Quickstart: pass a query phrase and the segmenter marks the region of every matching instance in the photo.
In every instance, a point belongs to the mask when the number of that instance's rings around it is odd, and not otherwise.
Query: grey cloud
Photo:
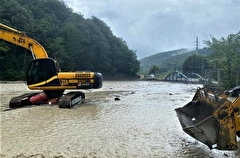
[[[102,0],[104,1],[91,0],[87,1],[83,0],[65,0],[69,6],[88,17],[95,16],[101,19],[107,23],[115,35],[121,37],[130,45],[140,45],[153,48],[159,51],[162,51],[181,48],[194,48],[194,41],[197,35],[201,41],[210,39],[210,35],[214,35],[216,38],[225,37],[232,33],[237,33],[240,29],[240,4],[239,0],[203,0],[199,1],[187,0],[143,0],[139,1],[115,0]]]

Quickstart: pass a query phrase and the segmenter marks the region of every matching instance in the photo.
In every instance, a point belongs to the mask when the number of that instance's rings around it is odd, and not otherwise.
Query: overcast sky
[[[127,42],[130,47],[135,44],[149,47],[158,51],[175,50],[173,49],[185,48],[192,49],[195,47],[194,43],[198,35],[200,48],[205,46],[201,40],[210,40],[210,35],[213,35],[215,38],[220,39],[220,37],[226,37],[230,34],[236,34],[240,29],[240,0],[64,0],[68,6],[78,13],[81,13],[86,18],[93,16],[95,16],[104,21],[111,29],[116,37],[122,37]]]

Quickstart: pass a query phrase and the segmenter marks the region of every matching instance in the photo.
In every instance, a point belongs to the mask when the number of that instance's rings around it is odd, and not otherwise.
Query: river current
[[[113,158],[117,157],[122,158],[164,158],[168,157],[185,158],[234,157],[240,157],[240,150],[234,151],[227,151],[211,150],[205,145],[192,138],[183,132],[174,109],[185,105],[191,100],[197,88],[202,85],[163,82],[155,81],[104,81],[102,89],[93,90],[84,90],[86,97],[85,102],[70,109],[61,109],[56,105],[49,105],[33,106],[11,110],[7,110],[9,101],[12,97],[20,95],[24,93],[31,92],[24,83],[20,82],[14,83],[1,83],[0,97],[1,101],[0,110],[1,120],[0,124],[1,130],[1,149],[0,156],[5,158],[16,157],[22,158],[27,157],[48,158],[92,158],[96,157],[103,158]]]

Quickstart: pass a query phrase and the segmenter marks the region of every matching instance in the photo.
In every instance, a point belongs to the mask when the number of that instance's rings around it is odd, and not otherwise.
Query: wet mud
[[[0,94],[1,104],[0,108],[1,120],[0,124],[1,130],[1,148],[0,157],[8,158],[8,157],[55,158],[59,157],[64,158],[69,158],[73,157],[78,158],[89,158],[98,157],[102,158],[109,157],[131,157],[140,158],[144,157],[155,158],[159,158],[174,157],[183,158],[236,157],[240,157],[240,151],[227,151],[211,150],[206,146],[192,138],[183,132],[174,109],[184,105],[190,101],[199,85],[150,81],[105,81],[102,89],[85,91],[86,99],[83,104],[78,105],[71,109],[61,109],[56,105],[48,105],[34,106],[12,110],[7,110],[10,98],[30,91],[24,83],[8,83],[0,84],[1,91]]]

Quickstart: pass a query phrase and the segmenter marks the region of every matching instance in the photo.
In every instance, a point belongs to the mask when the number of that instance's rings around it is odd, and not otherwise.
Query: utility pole
[[[198,52],[198,35],[196,38],[196,49]]]
[[[198,36],[196,37],[196,41],[194,41],[196,49],[196,54],[198,54],[199,47],[199,43]]]

